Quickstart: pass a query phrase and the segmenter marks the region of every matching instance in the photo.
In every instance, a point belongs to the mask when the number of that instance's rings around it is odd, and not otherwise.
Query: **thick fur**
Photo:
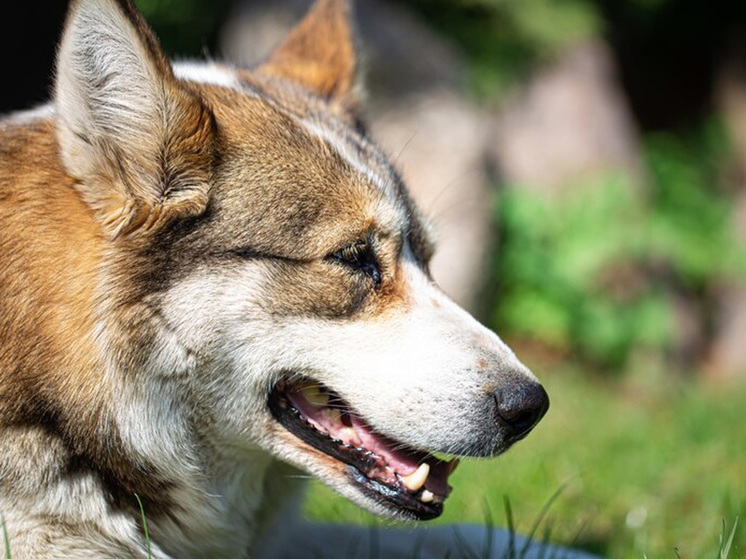
[[[33,112],[13,115],[0,122],[0,513],[6,522],[13,557],[146,557],[136,494],[143,501],[155,557],[245,557],[277,497],[270,491],[287,471],[277,460],[309,472],[365,508],[387,515],[397,514],[351,485],[341,464],[299,441],[273,419],[266,405],[268,393],[282,375],[305,374],[338,391],[375,429],[410,446],[431,451],[482,456],[497,454],[510,445],[494,419],[494,392],[502,387],[535,381],[504,344],[439,291],[426,271],[432,243],[398,176],[383,153],[363,134],[357,114],[354,44],[344,0],[321,0],[265,64],[250,71],[197,62],[172,67],[130,0],[73,0],[59,51],[53,104]],[[374,245],[383,278],[379,285],[327,257],[362,238]]]

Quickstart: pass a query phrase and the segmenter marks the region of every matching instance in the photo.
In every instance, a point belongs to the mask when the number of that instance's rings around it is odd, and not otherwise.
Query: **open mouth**
[[[271,412],[277,421],[295,436],[333,459],[346,464],[350,481],[375,500],[403,516],[423,520],[435,518],[442,513],[444,501],[452,490],[446,480],[458,463],[458,459],[445,461],[377,433],[337,394],[316,382],[308,380],[291,381],[283,378],[272,390],[268,403]]]

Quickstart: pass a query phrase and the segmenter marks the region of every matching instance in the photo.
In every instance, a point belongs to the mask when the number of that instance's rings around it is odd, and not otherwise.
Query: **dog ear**
[[[309,12],[301,22],[295,27],[258,70],[270,75],[291,80],[303,86],[317,95],[351,108],[356,106],[355,92],[357,68],[357,62],[354,35],[350,19],[350,9],[349,0],[317,0]]]
[[[197,96],[178,82],[154,35],[130,0],[73,0],[58,53],[55,89],[55,102],[58,119],[57,131],[62,159],[67,171],[80,182],[79,188],[85,200],[96,212],[106,233],[113,239],[120,235],[151,230],[174,218],[200,214],[207,204],[213,147],[214,123],[212,115]]]

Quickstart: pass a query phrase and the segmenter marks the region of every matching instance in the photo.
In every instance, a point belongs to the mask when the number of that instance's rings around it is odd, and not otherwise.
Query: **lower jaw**
[[[377,513],[403,520],[428,520],[436,518],[443,513],[442,499],[427,503],[422,501],[418,495],[400,487],[391,486],[365,474],[363,470],[351,463],[349,456],[344,455],[346,451],[329,444],[328,436],[318,431],[309,429],[298,411],[292,407],[279,391],[273,390],[268,401],[269,409],[276,421],[289,432],[316,450],[324,453],[324,458],[334,461],[336,466],[343,465],[346,470],[345,475],[352,488],[374,503],[373,508],[363,503],[359,504]]]
[[[373,500],[377,506],[384,509],[386,515],[403,520],[430,520],[439,517],[443,511],[443,503],[424,504],[408,495],[386,485],[376,480],[370,478],[353,466],[348,465],[348,477],[353,485],[368,498]]]

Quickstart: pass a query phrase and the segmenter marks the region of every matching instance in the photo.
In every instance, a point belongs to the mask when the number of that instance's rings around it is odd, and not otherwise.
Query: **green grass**
[[[730,556],[730,552],[733,547],[734,539],[737,532],[738,524],[738,517],[732,527],[729,534],[726,537],[726,524],[723,522],[719,548],[718,553],[718,559],[726,559]]]
[[[149,535],[147,526],[147,522],[144,507],[139,495],[135,494],[135,497],[138,503],[141,515],[142,522],[143,526],[143,530],[146,544],[147,555],[149,559],[152,557],[151,550]]]
[[[648,371],[621,381],[595,381],[572,370],[556,370],[540,374],[553,401],[548,415],[532,435],[500,459],[466,461],[451,477],[454,490],[438,523],[483,522],[485,501],[493,512],[501,510],[504,497],[509,497],[516,530],[527,534],[532,522],[554,491],[567,485],[550,509],[546,523],[551,527],[551,542],[571,543],[614,559],[639,558],[699,559],[741,556],[746,547],[743,532],[737,530],[736,519],[746,514],[746,420],[743,415],[746,385],[710,386],[702,381],[675,381],[662,374]],[[316,520],[376,524],[380,522],[316,483],[311,489],[305,511]],[[494,518],[497,525],[508,526],[504,518]],[[727,533],[725,523],[733,528]]]
[[[11,559],[11,554],[9,540],[6,526],[5,521],[1,513],[0,516],[0,526],[2,529],[4,556],[5,559]]]

